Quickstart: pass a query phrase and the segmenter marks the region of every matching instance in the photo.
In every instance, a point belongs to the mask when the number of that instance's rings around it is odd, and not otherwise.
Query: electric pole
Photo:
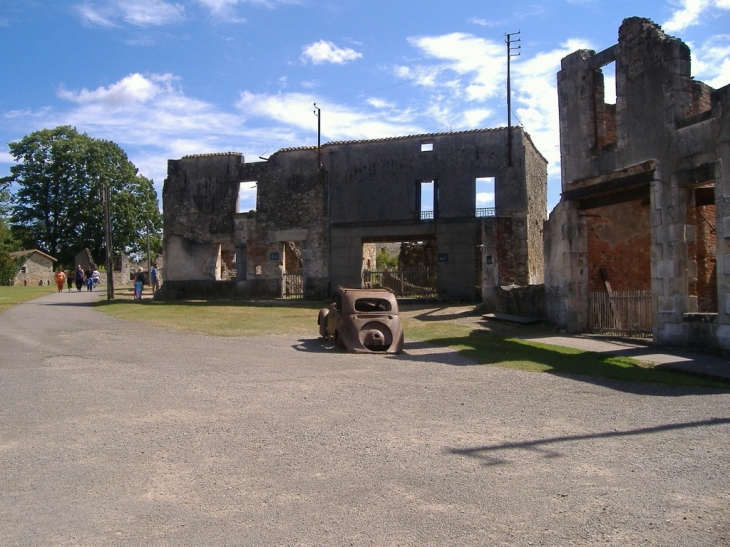
[[[521,42],[521,38],[514,39],[513,37],[520,34],[519,30],[514,33],[505,33],[505,41],[507,48],[507,104],[508,126],[508,166],[512,166],[512,134],[511,111],[511,58],[519,56],[520,54],[521,45],[517,43]],[[515,47],[513,44],[517,44]]]
[[[102,194],[104,210],[105,245],[106,247],[106,263],[107,285],[107,300],[114,300],[114,294],[113,266],[112,245],[111,223],[110,214],[110,187],[106,184],[102,189]]]
[[[321,109],[314,102],[314,114],[318,119],[318,131],[317,154],[317,166],[318,170],[322,170],[321,155]]]

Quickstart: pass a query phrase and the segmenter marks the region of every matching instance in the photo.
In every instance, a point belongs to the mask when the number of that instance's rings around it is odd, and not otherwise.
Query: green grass
[[[53,293],[58,292],[55,283],[51,286],[0,286],[0,314],[11,307],[26,301]]]
[[[440,346],[451,347],[482,365],[491,365],[526,371],[581,375],[635,382],[652,383],[669,386],[711,387],[725,390],[730,389],[727,384],[676,372],[662,370],[632,359],[502,337],[485,330],[447,320],[443,321],[426,320],[403,316],[403,323],[407,341],[420,340]],[[213,302],[156,302],[151,300],[135,301],[131,299],[131,291],[117,291],[114,301],[98,301],[97,306],[103,311],[121,319],[142,321],[165,327],[195,331],[218,336],[251,336],[277,334],[318,335],[316,322],[317,312],[324,304],[298,301],[254,302],[249,301]]]
[[[164,327],[194,331],[217,336],[254,336],[276,334],[298,334],[317,333],[317,312],[324,304],[296,301],[278,302],[243,302],[239,301],[221,302],[159,302],[150,300],[134,301],[130,289],[128,295],[126,290],[115,291],[115,301],[102,300],[95,305],[108,314],[121,319],[143,321]]]
[[[428,323],[412,324],[407,332],[413,337],[443,347],[451,347],[480,364],[526,371],[581,375],[633,382],[652,383],[668,386],[710,387],[726,390],[730,389],[728,384],[673,371],[659,369],[650,364],[624,357],[614,356],[511,338],[504,338],[488,331],[452,323],[428,321]]]

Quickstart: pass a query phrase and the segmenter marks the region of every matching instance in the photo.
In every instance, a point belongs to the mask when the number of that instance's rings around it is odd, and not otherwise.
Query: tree
[[[157,195],[150,180],[140,175],[123,150],[113,142],[90,137],[69,126],[60,126],[53,129],[45,129],[31,133],[19,141],[9,143],[10,152],[18,164],[11,167],[10,181],[18,186],[13,197],[11,224],[16,233],[24,234],[26,245],[41,249],[57,258],[61,264],[72,265],[76,252],[88,247],[99,260],[106,257],[102,192],[103,186],[109,186],[111,197],[112,239],[114,253],[136,254],[146,248],[146,231],[148,225],[154,241],[158,240],[162,227],[162,219],[157,203]]]

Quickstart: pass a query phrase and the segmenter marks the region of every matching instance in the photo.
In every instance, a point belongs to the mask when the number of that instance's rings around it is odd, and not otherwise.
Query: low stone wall
[[[545,289],[545,285],[530,285],[526,286],[499,286],[494,288],[493,293],[494,311],[496,312],[540,319],[547,319]]]
[[[236,281],[167,281],[162,284],[161,290],[156,296],[157,299],[164,300],[203,300],[232,299],[236,297]]]

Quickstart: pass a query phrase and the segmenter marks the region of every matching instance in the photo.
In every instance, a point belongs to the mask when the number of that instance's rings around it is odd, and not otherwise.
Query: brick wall
[[[717,313],[717,299],[716,244],[715,224],[715,205],[688,207],[688,224],[695,224],[695,240],[688,242],[688,253],[690,260],[695,259],[697,278],[688,277],[688,295],[697,296],[698,306],[698,311],[704,313]]]
[[[649,206],[648,202],[633,201],[585,211],[587,230],[588,250],[589,292],[605,292],[605,285],[600,270],[605,269],[613,291],[651,290],[651,266],[650,257],[651,231],[649,225]]]

